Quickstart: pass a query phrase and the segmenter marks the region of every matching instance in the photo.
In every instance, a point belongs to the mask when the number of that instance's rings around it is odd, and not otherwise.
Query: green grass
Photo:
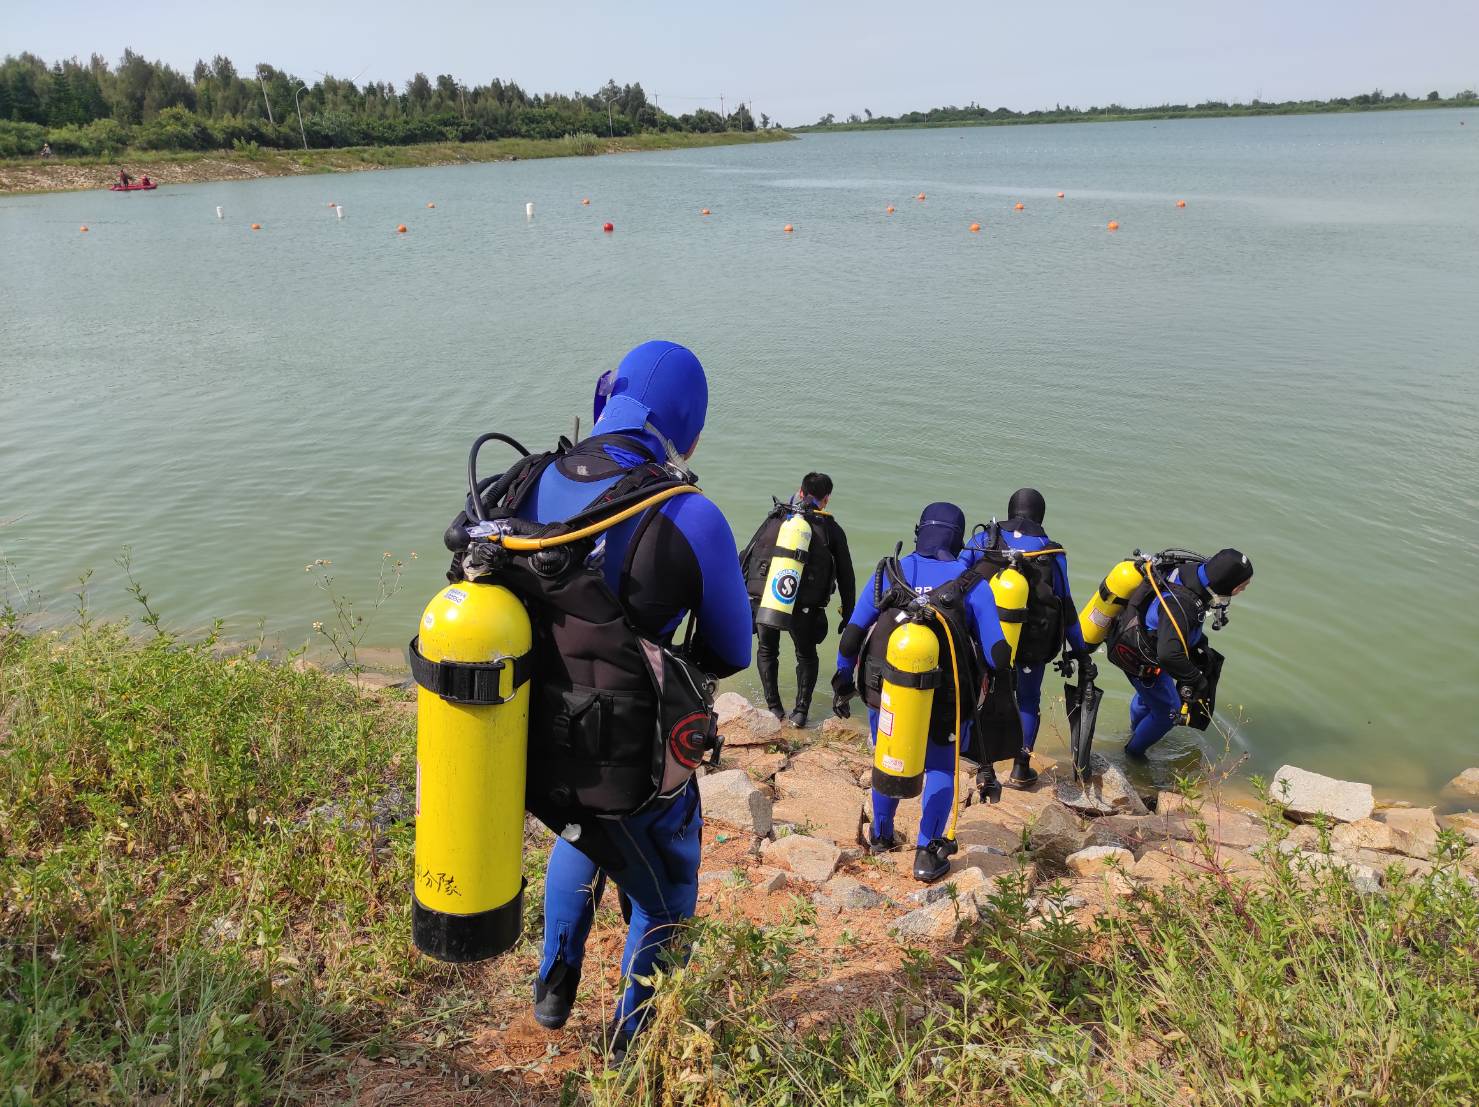
[[[220,163],[245,163],[267,175],[339,172],[370,168],[393,168],[662,150],[780,141],[795,137],[784,131],[698,133],[686,132],[643,133],[611,139],[591,134],[568,135],[557,139],[509,139],[464,143],[448,142],[389,147],[383,146],[301,150],[278,150],[250,144],[230,150],[187,152],[127,150],[105,156],[54,158],[42,163],[35,158],[0,160],[0,177],[5,169],[43,171],[52,166],[109,167],[127,166],[135,175],[151,167],[166,166],[183,168],[188,179],[212,180]]]
[[[0,634],[0,1103],[267,1102],[345,1092],[349,1060],[385,1053],[457,1066],[451,1046],[521,1013],[538,925],[544,853],[527,850],[526,940],[514,956],[483,968],[448,968],[415,955],[408,937],[413,725],[405,703],[358,694],[344,679],[184,642],[143,627],[144,636],[83,619],[63,637]],[[1479,897],[1460,845],[1447,835],[1431,875],[1390,883],[1386,896],[1360,896],[1337,870],[1311,883],[1271,850],[1262,881],[1245,887],[1212,872],[1187,886],[1130,901],[1128,915],[1087,928],[1066,921],[1029,925],[1021,893],[1003,892],[964,950],[946,960],[918,952],[812,1029],[790,1022],[783,1001],[825,994],[853,946],[824,948],[815,907],[802,896],[771,926],[707,921],[695,925],[695,958],[661,987],[651,1029],[626,1067],[609,1072],[590,1054],[573,1074],[545,1078],[551,1099],[598,1104],[1163,1104],[1468,1104],[1479,1098]],[[474,1073],[475,1089],[502,1077]]]

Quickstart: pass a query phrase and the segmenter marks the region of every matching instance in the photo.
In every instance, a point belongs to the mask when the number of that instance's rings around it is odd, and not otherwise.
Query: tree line
[[[639,83],[619,85],[612,79],[594,92],[530,94],[511,80],[470,86],[445,73],[432,79],[419,72],[403,84],[352,81],[325,75],[311,83],[265,63],[243,74],[227,56],[197,62],[190,76],[128,49],[115,67],[95,53],[86,63],[74,58],[49,63],[28,52],[0,61],[0,156],[34,156],[45,142],[55,154],[107,155],[127,147],[154,150],[209,150],[249,144],[281,148],[389,145],[505,138],[553,138],[584,133],[615,137],[646,131],[712,132],[756,129],[757,123],[744,103],[722,115],[704,107],[675,117],[652,102]]]
[[[862,116],[854,113],[840,122],[832,112],[821,117],[813,127],[865,128],[871,126],[916,126],[985,123],[1084,121],[1107,118],[1166,118],[1201,115],[1213,116],[1312,113],[1420,106],[1451,106],[1477,103],[1479,94],[1468,88],[1445,100],[1435,89],[1420,100],[1401,92],[1389,94],[1377,89],[1351,97],[1316,100],[1269,102],[1256,98],[1246,103],[1210,100],[1195,104],[1168,104],[1130,108],[1116,103],[1082,108],[1059,104],[1051,110],[1018,111],[1004,107],[992,109],[973,103],[964,107],[950,106],[905,113],[898,116],[876,116],[866,108]]]

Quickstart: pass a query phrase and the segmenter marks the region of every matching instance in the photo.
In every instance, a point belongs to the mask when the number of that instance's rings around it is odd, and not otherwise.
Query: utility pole
[[[259,84],[262,90],[270,125],[275,125],[270,104],[270,100],[267,95],[266,87],[261,74],[261,65],[259,64],[256,69],[256,75],[258,76]]]
[[[300,135],[302,139],[304,149],[307,151],[308,147],[301,109],[298,99],[298,95],[307,85],[301,82],[294,91],[294,97],[295,105],[300,123]]]
[[[608,139],[614,139],[614,125],[612,111],[612,101],[609,97],[607,100],[608,114]]]
[[[724,95],[720,93],[719,97],[721,104],[721,120],[727,120],[727,115],[725,111],[724,100]]]

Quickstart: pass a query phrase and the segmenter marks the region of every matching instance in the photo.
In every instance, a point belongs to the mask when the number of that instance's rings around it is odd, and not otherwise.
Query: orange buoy
[[[783,232],[788,234],[793,233],[794,228],[792,224],[786,224],[783,229]]]
[[[1176,208],[1185,208],[1186,204],[1185,200],[1178,199],[1176,202]]]
[[[917,195],[917,200],[922,201],[926,200],[926,195],[923,191]]]
[[[981,229],[981,225],[978,223],[972,223],[969,228],[971,233],[979,233]]]
[[[88,233],[89,229],[87,225],[81,225],[79,229],[80,233]]]
[[[581,202],[583,206],[589,206],[591,202],[589,198],[584,198]]]
[[[891,205],[886,207],[886,214],[895,214],[895,208]]]
[[[701,211],[701,216],[707,216],[711,215],[711,211],[707,208],[703,208]]]
[[[1057,198],[1062,199],[1065,197],[1065,193],[1062,191],[1057,191]]]
[[[1107,225],[1107,229],[1110,231],[1117,231],[1119,228],[1119,222],[1112,220]]]
[[[251,230],[255,231],[259,231],[261,228],[261,224],[257,223],[251,223]]]
[[[401,224],[396,227],[397,233],[402,234],[407,233],[408,228],[405,224]]]
[[[1020,211],[1025,210],[1025,205],[1021,202],[1017,202],[1015,205],[1015,210]]]
[[[606,233],[610,233],[614,232],[614,225],[610,222],[606,222],[603,226],[603,231]]]
[[[426,206],[429,209],[434,209],[436,206],[434,202],[428,202]]]

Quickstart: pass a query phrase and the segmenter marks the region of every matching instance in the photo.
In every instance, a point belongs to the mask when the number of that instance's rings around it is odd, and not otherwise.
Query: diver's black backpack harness
[[[515,665],[513,690],[531,680],[526,808],[557,833],[573,841],[598,863],[614,863],[601,822],[631,814],[681,790],[707,752],[717,756],[720,743],[712,707],[715,683],[676,648],[642,634],[633,625],[621,597],[608,586],[602,568],[607,530],[640,515],[627,542],[623,579],[644,532],[668,498],[698,491],[693,475],[677,464],[658,461],[640,441],[621,435],[594,436],[574,446],[563,437],[553,451],[534,455],[505,435],[483,435],[470,453],[468,505],[448,529],[444,540],[454,555],[448,578],[506,586],[526,606],[533,630],[533,650]],[[496,703],[502,661],[481,665],[428,661],[412,639],[408,653],[418,684],[457,703]],[[572,480],[598,482],[622,474],[576,515],[561,522],[540,524],[517,518],[550,465]],[[476,473],[477,451],[490,439],[508,443],[524,455],[500,476],[480,480]],[[647,460],[632,468],[615,462],[603,450],[608,445]]]
[[[1000,523],[994,518],[990,524],[978,525],[976,533],[984,533],[984,552],[1007,556],[1017,553],[1008,563],[1024,576],[1028,584],[1028,599],[1026,608],[1015,612],[1001,611],[1002,622],[1013,620],[1021,622],[1021,633],[1016,650],[1015,665],[1028,668],[1046,665],[1057,657],[1062,650],[1068,618],[1077,616],[1065,604],[1054,588],[1056,565],[1055,555],[1064,551],[1059,546],[1051,546],[1039,551],[1015,551],[1004,540]]]
[[[972,723],[972,756],[982,765],[1012,757],[1021,749],[1022,737],[1020,716],[1016,708],[1015,677],[1009,648],[1003,640],[989,663],[981,656],[976,636],[970,632],[966,598],[976,586],[988,586],[989,578],[1008,562],[1000,555],[987,555],[958,577],[925,593],[917,593],[904,576],[899,558],[901,543],[893,556],[881,560],[874,575],[874,602],[879,615],[860,646],[856,686],[867,707],[878,709],[884,679],[904,687],[934,688],[929,731],[933,741],[950,741],[953,736],[956,698],[960,697],[960,718]],[[938,670],[922,674],[906,673],[888,664],[887,652],[890,634],[901,623],[912,620],[928,626],[941,640],[941,660],[951,657],[938,619],[947,621],[956,646],[954,673]]]

